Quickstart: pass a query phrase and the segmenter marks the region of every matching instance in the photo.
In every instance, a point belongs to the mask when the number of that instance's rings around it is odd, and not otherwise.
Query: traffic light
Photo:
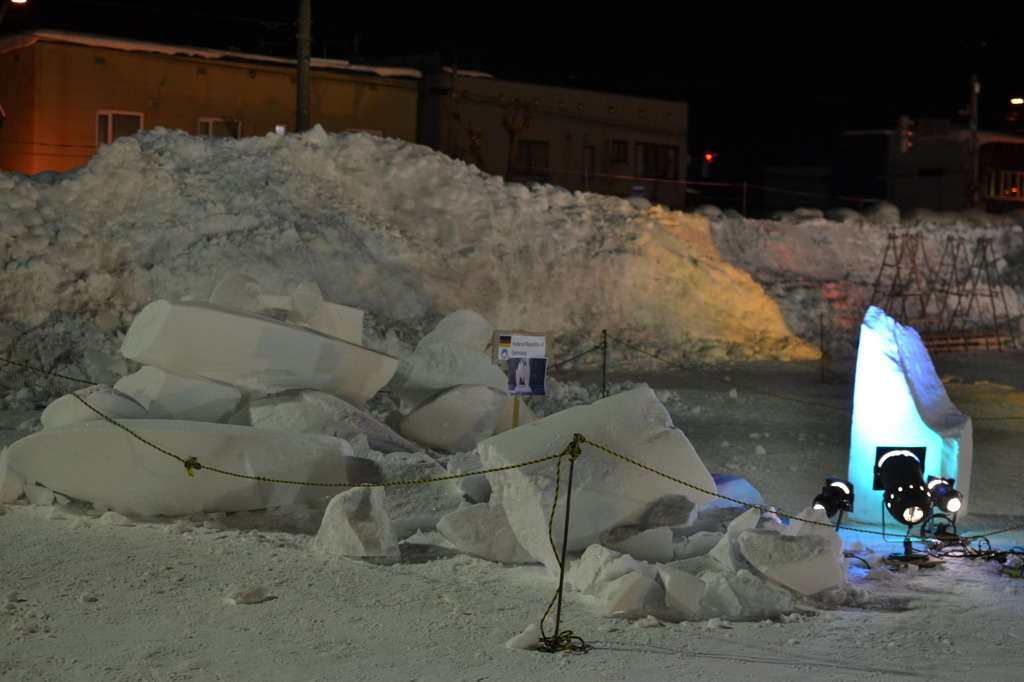
[[[702,177],[709,177],[712,164],[719,154],[715,152],[706,151],[703,156],[702,169]]]
[[[915,123],[911,118],[905,115],[901,115],[898,120],[897,133],[898,148],[900,153],[906,153],[913,145],[914,127]]]

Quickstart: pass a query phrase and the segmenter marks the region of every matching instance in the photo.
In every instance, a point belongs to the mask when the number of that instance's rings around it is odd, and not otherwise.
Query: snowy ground
[[[483,679],[739,679],[947,679],[960,672],[1002,680],[1018,667],[1024,582],[999,574],[995,563],[951,558],[941,567],[910,572],[867,571],[851,559],[850,578],[865,593],[864,604],[829,610],[811,608],[771,623],[670,623],[599,618],[568,594],[562,623],[593,647],[586,655],[553,654],[507,649],[504,642],[541,618],[556,586],[540,567],[506,567],[452,552],[436,534],[421,534],[404,543],[402,564],[383,566],[314,554],[309,547],[318,522],[316,509],[197,518],[187,521],[136,521],[131,527],[107,526],[79,509],[9,505],[0,526],[3,547],[1,673],[11,680],[296,679],[478,680]],[[780,511],[794,512],[806,505],[829,475],[844,475],[850,418],[843,410],[817,409],[739,389],[732,399],[728,385],[674,370],[648,375],[615,376],[616,381],[649,381],[713,472],[744,473]],[[989,353],[935,358],[955,403],[976,419],[972,516],[961,521],[961,532],[975,534],[1024,523],[1024,515],[1014,493],[1024,482],[1019,460],[1020,421],[985,421],[984,416],[1003,416],[1024,406],[1024,364],[1019,353]],[[816,363],[766,363],[715,369],[713,375],[740,385],[836,407],[849,407],[852,386],[841,378],[822,384]],[[843,531],[847,546],[860,541],[859,556],[899,550],[898,538]],[[1024,531],[990,536],[994,549],[1024,544]],[[236,604],[231,597],[252,589],[265,590],[264,602]]]

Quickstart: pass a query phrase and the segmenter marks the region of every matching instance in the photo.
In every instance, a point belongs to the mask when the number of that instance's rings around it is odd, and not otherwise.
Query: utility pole
[[[980,154],[978,134],[978,96],[980,92],[980,84],[976,75],[972,75],[970,81],[969,128],[969,147],[968,152],[970,177],[966,200],[967,208],[977,208],[980,204],[979,154]]]
[[[311,50],[311,0],[299,0],[299,10],[297,27],[298,31],[297,36],[296,118],[295,125],[296,132],[302,132],[310,128],[310,72]]]

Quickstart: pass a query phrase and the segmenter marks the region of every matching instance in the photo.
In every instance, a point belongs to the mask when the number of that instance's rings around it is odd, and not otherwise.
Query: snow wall
[[[318,128],[300,135],[214,140],[162,129],[140,133],[103,147],[88,165],[65,174],[45,173],[30,177],[0,172],[0,230],[5,266],[0,275],[0,347],[11,359],[109,382],[129,370],[116,350],[133,315],[151,300],[209,292],[225,274],[244,273],[257,278],[265,292],[286,293],[305,280],[317,283],[326,299],[366,310],[367,345],[401,357],[444,315],[462,307],[475,310],[500,328],[540,330],[552,335],[554,360],[594,347],[602,329],[673,359],[691,363],[743,359],[804,359],[816,357],[821,312],[829,325],[851,309],[852,342],[889,232],[900,226],[873,223],[855,214],[839,222],[801,215],[779,221],[751,221],[729,215],[673,212],[616,198],[568,191],[553,186],[511,184],[416,144],[358,134],[329,134]],[[979,228],[996,236],[1003,268],[1024,258],[1020,225]],[[920,227],[940,237],[969,229],[959,225]],[[632,353],[615,358],[621,368],[651,361]]]

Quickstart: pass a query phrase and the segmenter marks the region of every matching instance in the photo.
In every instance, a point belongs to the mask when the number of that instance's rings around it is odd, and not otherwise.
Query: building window
[[[143,128],[143,114],[136,112],[112,111],[97,111],[97,144],[108,144],[120,137],[133,134]]]
[[[678,148],[674,146],[637,143],[635,148],[636,164],[636,175],[641,177],[674,180],[678,178]]]
[[[518,143],[515,158],[513,162],[512,172],[517,175],[522,175],[541,178],[546,178],[548,174],[548,143],[544,141],[526,140],[520,140]]]
[[[198,135],[204,137],[241,138],[241,121],[237,119],[207,118],[200,118],[198,122]]]
[[[615,163],[628,163],[628,143],[623,140],[613,140],[611,143],[611,161]]]
[[[986,194],[987,198],[996,198],[1005,200],[1018,201],[1024,200],[1024,172],[1008,170],[991,169],[987,171]]]

